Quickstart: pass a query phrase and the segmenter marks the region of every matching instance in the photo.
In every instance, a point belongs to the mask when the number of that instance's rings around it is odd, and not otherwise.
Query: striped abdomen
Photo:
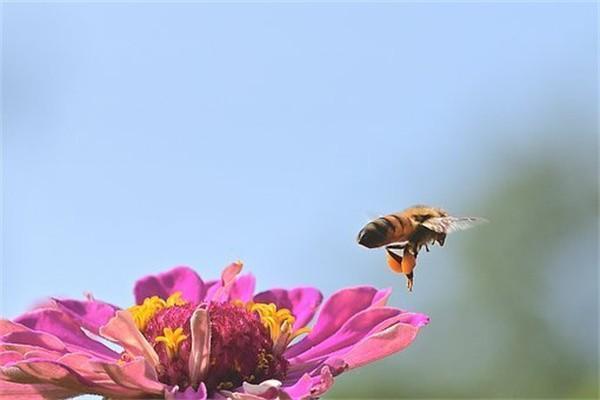
[[[358,243],[368,248],[374,248],[383,246],[392,243],[406,240],[413,231],[411,221],[406,217],[401,214],[392,214],[378,218],[368,223],[358,234]]]

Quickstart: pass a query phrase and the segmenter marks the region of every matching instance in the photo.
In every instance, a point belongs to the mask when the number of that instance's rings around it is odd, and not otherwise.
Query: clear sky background
[[[136,278],[182,264],[194,266],[203,277],[216,277],[224,265],[240,258],[257,277],[259,290],[275,286],[318,285],[327,295],[344,286],[361,284],[394,287],[393,305],[432,314],[433,321],[411,349],[384,366],[393,383],[385,395],[465,395],[471,391],[426,392],[434,377],[423,378],[431,364],[453,366],[460,359],[467,363],[463,382],[482,360],[477,349],[443,341],[444,332],[466,329],[468,325],[445,325],[445,318],[458,310],[457,299],[470,296],[463,249],[474,239],[496,244],[493,212],[488,209],[498,198],[494,193],[528,171],[540,157],[564,175],[560,181],[583,185],[568,192],[597,188],[597,74],[598,16],[596,3],[295,3],[74,4],[64,3],[2,4],[3,232],[1,315],[13,318],[46,295],[80,297],[84,291],[124,307],[133,303],[131,288]],[[493,224],[449,238],[446,247],[421,257],[413,294],[405,293],[405,280],[387,270],[382,251],[368,251],[355,245],[356,232],[373,216],[398,210],[417,202],[444,206],[455,214],[485,215]],[[597,228],[588,224],[584,231],[565,225],[564,236],[590,238],[570,247],[581,273],[573,273],[572,295],[558,304],[570,308],[566,320],[586,329],[565,333],[576,358],[589,358],[581,368],[594,375],[590,348],[597,344]],[[375,367],[340,380],[340,389],[366,375],[371,383],[383,373]],[[550,397],[554,392],[528,391],[499,390],[485,395]],[[501,218],[515,236],[526,221],[510,212]],[[550,299],[565,288],[558,274],[543,289]],[[587,384],[583,384],[563,395],[589,394]],[[416,375],[396,378],[395,367]],[[562,259],[564,252],[551,259],[559,272]],[[572,171],[586,171],[591,185]],[[440,348],[457,347],[456,354],[445,354]],[[534,206],[563,192],[551,192]],[[413,370],[410,362],[425,359]],[[555,129],[561,123],[575,128]]]

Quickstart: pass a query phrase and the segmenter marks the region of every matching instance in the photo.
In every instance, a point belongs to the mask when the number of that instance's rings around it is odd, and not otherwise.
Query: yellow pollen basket
[[[274,344],[274,351],[277,353],[282,353],[292,340],[301,335],[310,332],[310,328],[306,327],[294,331],[293,326],[295,322],[295,318],[289,310],[285,308],[277,309],[276,305],[272,303],[267,304],[263,303],[255,303],[251,301],[246,303],[236,300],[234,304],[244,307],[249,311],[257,314],[263,324],[268,330]]]
[[[187,335],[183,334],[183,329],[181,326],[173,331],[172,329],[167,327],[163,329],[163,336],[158,336],[154,339],[156,343],[164,343],[166,348],[169,359],[173,359],[173,356],[177,354],[180,344],[187,339]]]
[[[128,308],[128,310],[132,316],[137,328],[141,331],[145,329],[148,323],[159,310],[175,306],[185,305],[187,302],[181,298],[182,293],[178,291],[169,296],[166,300],[164,300],[157,296],[153,296],[145,299],[141,305],[136,305]]]

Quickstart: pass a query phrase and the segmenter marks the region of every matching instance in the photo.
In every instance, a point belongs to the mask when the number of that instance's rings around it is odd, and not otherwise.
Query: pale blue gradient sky
[[[3,9],[4,203],[3,313],[13,317],[45,293],[77,297],[85,290],[124,305],[130,301],[130,288],[136,277],[177,264],[191,264],[204,275],[215,276],[226,263],[240,257],[259,278],[260,287],[315,283],[327,290],[364,281],[363,273],[338,265],[339,256],[366,261],[382,256],[356,247],[353,236],[370,215],[395,210],[415,202],[437,203],[463,214],[464,199],[476,195],[477,185],[502,147],[517,151],[545,138],[511,136],[511,125],[528,122],[513,115],[528,116],[547,94],[564,84],[582,104],[593,93],[594,5],[541,4],[248,4],[57,4],[5,4]],[[506,116],[506,134],[500,137],[471,128],[498,114]]]
[[[419,296],[406,297],[403,280],[389,274],[380,252],[369,252],[355,245],[355,235],[371,215],[394,211],[416,202],[439,204],[459,214],[478,213],[469,207],[493,174],[501,180],[503,162],[564,138],[547,136],[542,132],[522,135],[534,114],[543,112],[558,92],[563,102],[593,119],[596,105],[596,4],[583,4],[411,4],[77,4],[3,4],[3,203],[2,314],[12,318],[46,295],[80,297],[85,290],[124,307],[132,303],[131,286],[138,277],[180,264],[194,265],[203,276],[215,277],[227,263],[240,258],[258,278],[259,288],[313,284],[329,293],[343,286],[366,283],[391,286],[400,291],[393,303],[416,309],[440,295],[441,284],[426,280],[427,269],[420,271],[415,285]],[[587,146],[591,137],[574,137],[567,140]],[[448,248],[447,263],[458,263]]]

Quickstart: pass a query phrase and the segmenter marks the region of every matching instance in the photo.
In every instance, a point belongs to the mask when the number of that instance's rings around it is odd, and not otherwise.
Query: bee
[[[414,270],[419,252],[423,247],[429,252],[429,245],[438,244],[443,247],[447,234],[460,230],[468,229],[488,220],[477,217],[455,217],[450,215],[444,209],[423,205],[415,205],[400,212],[391,214],[375,219],[364,226],[358,234],[357,240],[360,245],[369,248],[377,248],[385,246],[387,262],[389,267],[395,272],[404,274],[407,278],[408,291],[412,291],[414,280]]]

